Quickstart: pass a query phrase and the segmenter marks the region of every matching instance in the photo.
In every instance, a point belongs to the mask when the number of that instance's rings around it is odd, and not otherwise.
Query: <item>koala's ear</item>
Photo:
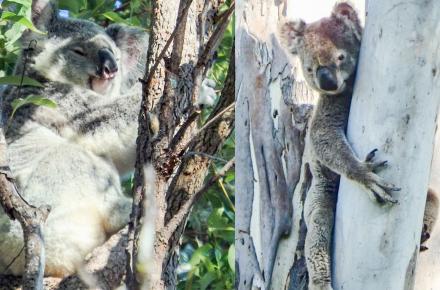
[[[362,30],[360,23],[360,22],[357,11],[354,8],[349,2],[343,1],[342,2],[338,2],[334,7],[333,9],[332,16],[340,19],[344,21],[353,31],[356,37],[359,41],[361,40]]]
[[[55,15],[55,8],[53,2],[52,4],[50,0],[33,0],[31,10],[32,20],[35,26],[41,30],[46,30],[47,27]]]
[[[122,72],[125,80],[123,81],[131,83],[127,85],[132,85],[133,82],[137,82],[139,78],[144,76],[147,56],[149,41],[149,35],[140,29],[124,25],[117,24],[113,24],[107,27],[106,32],[114,41],[117,47],[120,49],[121,53]]]
[[[279,27],[279,34],[281,43],[289,52],[293,54],[297,54],[300,48],[303,44],[304,35],[306,24],[303,20],[299,20],[295,21],[290,21],[282,23]]]

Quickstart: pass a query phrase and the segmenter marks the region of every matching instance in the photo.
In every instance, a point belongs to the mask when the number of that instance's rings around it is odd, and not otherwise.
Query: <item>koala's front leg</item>
[[[309,290],[332,290],[331,281],[331,258],[330,253],[331,247],[332,233],[334,222],[334,215],[336,203],[336,199],[339,177],[329,170],[316,163],[312,168],[312,172],[313,178],[311,187],[307,194],[304,206],[304,215],[307,228],[307,233],[305,243],[305,254],[309,278]]]
[[[350,146],[342,129],[329,127],[325,128],[313,128],[312,126],[310,137],[312,145],[318,160],[335,172],[357,182],[365,187],[371,197],[381,203],[394,203],[398,202],[391,196],[391,192],[401,190],[389,183],[375,173],[379,170],[385,167],[387,163],[383,161],[375,161],[374,159],[377,149],[370,152],[364,161],[358,159]]]

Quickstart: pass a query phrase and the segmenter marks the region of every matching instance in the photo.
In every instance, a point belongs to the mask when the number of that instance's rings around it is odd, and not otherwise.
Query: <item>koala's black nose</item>
[[[116,72],[118,71],[118,67],[115,59],[113,54],[109,49],[105,48],[98,51],[98,56],[100,64],[99,72],[98,72],[102,77],[106,79],[114,77]]]
[[[316,73],[320,89],[327,91],[333,91],[338,89],[337,81],[335,76],[332,72],[328,67],[319,67]]]

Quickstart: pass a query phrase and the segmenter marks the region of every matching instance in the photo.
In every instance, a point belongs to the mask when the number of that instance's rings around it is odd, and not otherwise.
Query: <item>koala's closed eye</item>
[[[83,48],[79,47],[75,47],[71,49],[74,53],[81,56],[85,56],[85,52],[84,52]]]

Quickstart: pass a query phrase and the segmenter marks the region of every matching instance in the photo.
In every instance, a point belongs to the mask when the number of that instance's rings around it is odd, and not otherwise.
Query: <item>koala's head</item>
[[[301,20],[288,22],[284,23],[280,28],[280,38],[283,45],[288,52],[299,57],[305,79],[309,86],[319,92],[325,94],[338,94],[343,92],[347,87],[351,87],[356,68],[360,45],[362,32],[359,19],[356,12],[351,5],[345,2],[342,2],[335,5],[330,17],[324,18],[312,23],[308,24]]]
[[[145,66],[149,35],[138,29],[120,25],[112,25],[105,29],[91,21],[59,17],[52,4],[47,0],[33,1],[32,12],[33,21],[40,30],[48,32],[43,36],[30,32],[24,36],[23,46],[33,39],[37,40],[37,46],[32,55],[32,69],[42,76],[50,80],[70,84],[95,91],[100,94],[107,95],[117,93],[132,85],[143,73]]]

